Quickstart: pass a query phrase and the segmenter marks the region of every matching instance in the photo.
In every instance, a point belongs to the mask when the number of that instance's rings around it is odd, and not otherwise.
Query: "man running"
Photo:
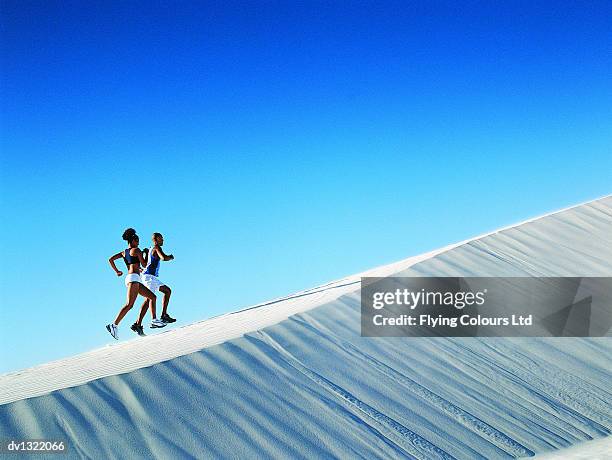
[[[141,281],[147,288],[153,292],[157,290],[164,294],[162,313],[160,318],[163,323],[172,323],[177,321],[167,313],[167,309],[171,294],[171,290],[169,286],[165,285],[158,277],[160,261],[169,261],[174,259],[173,255],[167,255],[163,252],[162,248],[164,241],[162,234],[155,232],[152,236],[153,247],[149,250],[145,249],[145,255],[146,267],[141,275]],[[145,300],[143,306],[150,300]]]
[[[146,262],[139,248],[139,238],[136,232],[133,228],[129,228],[124,231],[122,238],[128,243],[128,248],[110,257],[109,262],[111,267],[119,277],[124,273],[118,269],[115,264],[115,260],[123,258],[128,269],[128,273],[125,279],[125,284],[127,288],[127,302],[119,312],[114,322],[106,326],[107,331],[118,341],[118,330],[119,324],[123,318],[132,307],[136,299],[139,294],[145,297],[138,320],[130,328],[141,336],[145,335],[142,326],[142,321],[146,313],[146,309],[150,306],[153,319],[151,323],[151,328],[160,328],[167,325],[156,318],[156,297],[151,290],[150,290],[141,283],[140,271],[142,267],[146,266]]]

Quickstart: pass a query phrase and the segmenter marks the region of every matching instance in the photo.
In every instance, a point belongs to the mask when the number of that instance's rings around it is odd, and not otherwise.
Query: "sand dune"
[[[314,288],[283,298],[149,337],[122,342],[83,354],[0,377],[0,438],[67,439],[71,456],[94,458],[174,458],[184,456],[203,458],[330,458],[504,458],[530,456],[566,448],[609,436],[612,429],[612,392],[610,388],[612,345],[611,338],[360,338],[360,276],[612,276],[612,200],[609,196]]]

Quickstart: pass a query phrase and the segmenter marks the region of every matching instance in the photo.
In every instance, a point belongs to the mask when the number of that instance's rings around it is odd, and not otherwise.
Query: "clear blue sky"
[[[175,290],[170,312],[179,319],[179,326],[423,252],[533,216],[610,193],[612,181],[612,7],[610,2],[295,2],[291,1],[205,2],[27,2],[3,0],[1,8],[1,135],[0,218],[2,345],[0,372],[15,370],[91,349],[113,341],[104,328],[124,302],[125,287],[108,266],[107,257],[123,248],[122,232],[128,225],[137,229],[144,244],[154,230],[162,232],[176,260],[161,266],[160,277]],[[129,338],[135,310],[122,323],[122,339]]]

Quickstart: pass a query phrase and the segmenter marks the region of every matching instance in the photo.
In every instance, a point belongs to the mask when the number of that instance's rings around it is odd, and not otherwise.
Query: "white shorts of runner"
[[[136,282],[141,283],[141,279],[139,274],[133,274],[127,274],[125,278],[125,285],[129,287],[129,283],[134,282]]]
[[[146,286],[147,288],[153,292],[157,291],[162,286],[164,286],[164,283],[157,277],[153,275],[147,274],[142,274],[141,277],[140,282]]]

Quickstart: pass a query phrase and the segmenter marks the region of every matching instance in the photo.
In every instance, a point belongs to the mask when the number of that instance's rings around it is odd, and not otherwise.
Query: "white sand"
[[[321,457],[508,458],[565,448],[595,438],[609,436],[612,429],[610,379],[612,345],[609,339],[428,339],[368,339],[359,337],[359,278],[363,276],[410,275],[489,276],[612,276],[612,197],[606,197],[421,255],[263,304],[153,336],[118,343],[77,356],[0,377],[0,437],[67,438],[76,456],[109,457],[176,457]]]
[[[569,448],[542,454],[535,457],[539,460],[607,460],[612,459],[612,436],[594,440],[578,444]]]

